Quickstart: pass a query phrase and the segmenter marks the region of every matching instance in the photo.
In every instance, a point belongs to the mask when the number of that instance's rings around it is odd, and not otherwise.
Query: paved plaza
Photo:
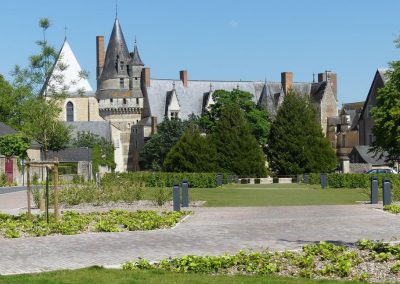
[[[363,238],[375,240],[393,240],[393,237],[400,236],[400,217],[381,211],[379,206],[361,204],[359,205],[329,206],[254,207],[228,208],[200,208],[173,229],[115,233],[90,233],[68,236],[53,236],[19,239],[0,239],[0,274],[25,273],[51,270],[80,268],[95,265],[117,265],[129,260],[140,257],[153,260],[190,254],[198,255],[232,253],[242,249],[247,250],[251,249],[258,250],[269,248],[274,250],[299,249],[303,244],[317,242],[324,240],[342,243],[351,243]],[[8,195],[2,193],[0,200],[4,198]]]

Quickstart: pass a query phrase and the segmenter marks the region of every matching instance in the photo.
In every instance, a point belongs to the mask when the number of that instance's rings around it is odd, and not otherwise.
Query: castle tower
[[[97,53],[97,86],[96,97],[99,103],[99,112],[100,116],[109,121],[121,131],[122,162],[124,166],[124,170],[134,170],[131,155],[135,152],[132,137],[132,126],[138,123],[143,117],[144,96],[143,95],[142,76],[141,76],[144,65],[140,58],[138,49],[135,41],[133,52],[129,52],[118,18],[116,17],[105,55],[104,54],[104,38],[98,35],[96,39]]]

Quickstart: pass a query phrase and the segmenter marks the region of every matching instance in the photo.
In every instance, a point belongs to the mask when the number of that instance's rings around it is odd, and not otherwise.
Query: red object
[[[6,158],[5,165],[5,174],[7,175],[7,179],[9,183],[12,183],[13,181],[13,160],[10,158]]]

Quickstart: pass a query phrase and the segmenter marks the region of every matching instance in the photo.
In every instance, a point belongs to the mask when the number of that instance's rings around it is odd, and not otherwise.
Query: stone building
[[[301,95],[308,96],[315,105],[318,111],[318,117],[325,135],[328,131],[328,117],[338,116],[337,101],[337,77],[335,73],[328,71],[318,74],[318,82],[294,83],[292,72],[281,72],[281,82],[247,81],[189,80],[189,73],[185,70],[180,71],[178,79],[159,79],[151,78],[151,69],[144,64],[140,56],[136,41],[133,45],[133,50],[129,52],[118,18],[116,18],[113,27],[111,35],[106,48],[103,36],[96,36],[96,69],[97,89],[95,93],[88,87],[85,92],[71,90],[63,106],[63,112],[60,118],[75,124],[86,122],[89,129],[90,122],[104,123],[109,125],[113,141],[116,148],[115,155],[117,166],[116,171],[139,170],[139,154],[147,139],[157,131],[157,124],[161,122],[166,118],[170,119],[177,118],[186,119],[192,114],[199,115],[213,103],[212,95],[215,90],[222,89],[229,91],[238,89],[249,92],[253,95],[254,102],[266,108],[270,114],[274,115],[290,89]],[[75,68],[74,74],[78,74],[80,70],[79,64],[72,64]],[[63,60],[74,58],[72,51],[70,55]],[[64,43],[64,48],[70,47]]]

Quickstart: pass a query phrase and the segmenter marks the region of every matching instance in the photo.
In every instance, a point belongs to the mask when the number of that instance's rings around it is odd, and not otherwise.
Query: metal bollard
[[[327,188],[328,184],[327,178],[327,174],[321,174],[320,177],[321,187],[324,188],[322,189]]]
[[[305,184],[309,184],[309,174],[304,174],[303,179]]]
[[[378,202],[378,178],[374,176],[371,179],[371,189],[370,187],[371,191],[371,204],[377,204]]]
[[[236,184],[239,184],[239,176],[237,174],[235,178],[236,180]]]
[[[228,175],[228,184],[231,184],[232,182],[232,175]]]
[[[383,206],[390,205],[391,203],[391,183],[390,179],[385,179],[383,183]]]
[[[217,176],[217,187],[222,186],[222,176],[223,175],[219,174]]]
[[[173,188],[173,210],[176,211],[180,211],[180,188],[178,184],[176,183],[174,183]]]
[[[188,181],[186,180],[182,180],[182,207],[189,207],[189,194]]]

